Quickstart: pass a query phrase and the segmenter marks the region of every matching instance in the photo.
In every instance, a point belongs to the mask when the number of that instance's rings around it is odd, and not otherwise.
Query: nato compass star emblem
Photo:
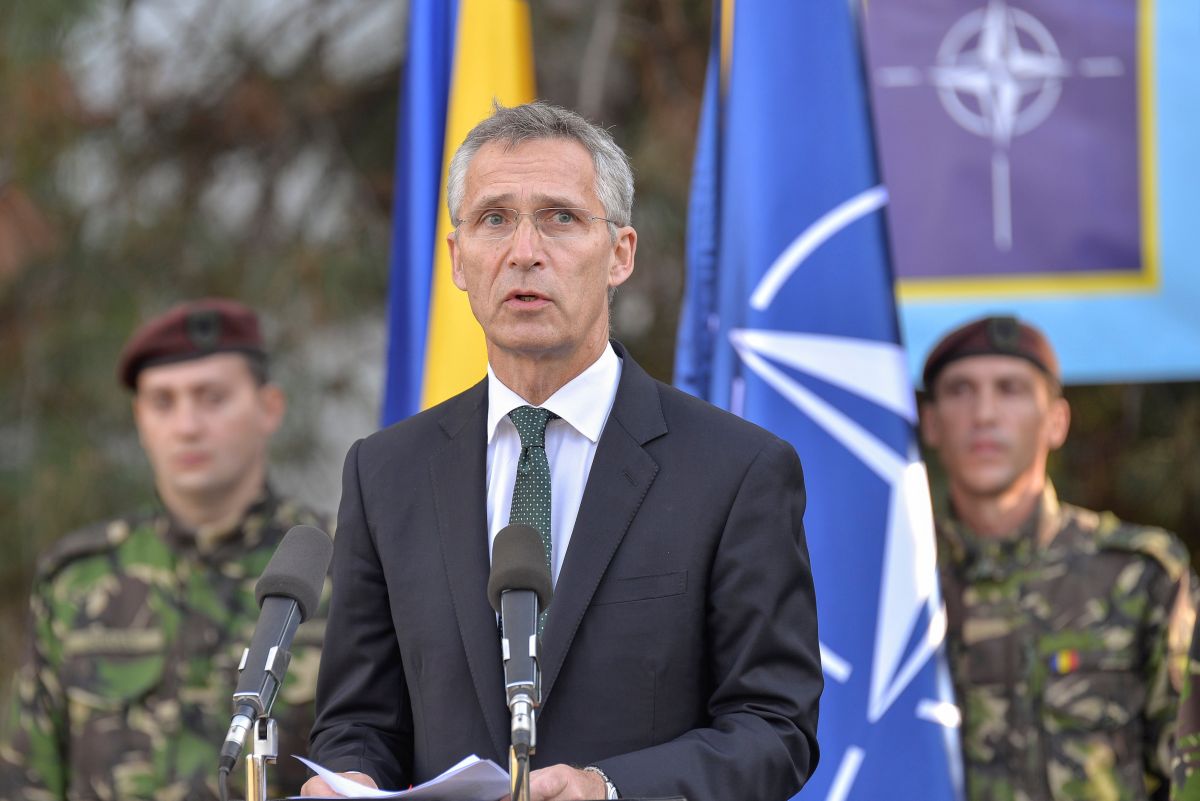
[[[986,7],[971,11],[957,21],[945,32],[932,67],[890,66],[876,70],[876,82],[883,89],[914,87],[929,84],[936,88],[941,105],[952,120],[967,131],[992,141],[991,178],[993,244],[998,252],[1011,251],[1013,244],[1010,148],[1014,139],[1035,129],[1050,117],[1062,95],[1064,81],[1077,78],[1088,79],[1120,77],[1126,70],[1121,59],[1111,56],[1085,57],[1072,62],[1063,56],[1050,30],[1032,14],[1009,5],[1003,0],[991,0]]]
[[[860,423],[789,376],[785,368],[820,379],[856,395],[914,425],[918,419],[903,350],[897,343],[790,331],[735,329],[728,336],[742,363],[806,416],[817,424],[890,487],[883,565],[875,624],[875,639],[869,665],[860,665],[821,642],[822,669],[830,681],[845,684],[856,670],[870,670],[869,694],[865,714],[867,724],[876,725],[936,653],[945,636],[945,612],[937,585],[933,519],[925,470],[914,449],[900,454]],[[794,239],[768,269],[751,295],[750,306],[757,311],[767,311],[781,288],[819,247],[857,220],[881,209],[887,202],[887,190],[878,185],[833,208]],[[825,801],[841,801],[848,796],[866,754],[864,748],[851,744],[844,752]],[[959,714],[944,686],[941,697],[923,699],[916,707],[917,716],[945,727],[958,727]],[[740,412],[736,391],[733,411]]]

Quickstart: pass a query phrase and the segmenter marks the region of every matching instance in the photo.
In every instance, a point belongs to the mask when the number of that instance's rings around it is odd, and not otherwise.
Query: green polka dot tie
[[[551,507],[551,476],[545,448],[545,428],[550,420],[559,417],[547,409],[523,406],[511,411],[508,415],[516,427],[521,443],[521,450],[513,492],[509,522],[529,525],[539,530],[545,550],[547,565],[552,570]]]
[[[536,409],[532,406],[519,406],[508,414],[521,437],[521,458],[517,462],[517,479],[512,486],[512,506],[509,512],[509,523],[522,523],[533,526],[541,536],[541,544],[546,550],[546,566],[553,577],[555,564],[551,561],[550,514],[550,459],[546,459],[546,423],[559,416],[549,409]],[[538,619],[538,635],[546,626],[546,610],[542,609]]]

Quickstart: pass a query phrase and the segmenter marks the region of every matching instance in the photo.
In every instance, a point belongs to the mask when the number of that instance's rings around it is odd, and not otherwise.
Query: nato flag
[[[821,762],[801,799],[916,799],[946,801],[959,797],[957,721],[942,652],[944,614],[936,579],[932,517],[924,468],[916,454],[914,401],[900,344],[882,217],[887,192],[878,184],[859,46],[850,4],[836,0],[733,3],[732,37],[716,34],[698,145],[689,219],[688,286],[677,354],[677,384],[792,441],[804,462],[809,499],[806,527],[816,583],[825,685],[820,718]]]

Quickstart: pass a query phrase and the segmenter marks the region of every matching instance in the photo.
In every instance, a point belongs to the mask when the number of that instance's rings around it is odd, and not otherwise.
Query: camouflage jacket
[[[238,663],[259,615],[253,587],[282,537],[296,523],[328,528],[328,520],[267,492],[233,530],[190,532],[180,529],[162,508],[87,528],[61,540],[41,562],[32,595],[29,645],[16,677],[10,706],[0,724],[0,801],[67,799],[144,799],[197,801],[217,798],[217,756],[229,724]],[[319,612],[296,632],[288,674],[272,712],[279,726],[279,762],[268,770],[272,797],[297,792],[307,773],[291,754],[306,754],[329,586]],[[245,772],[241,761],[230,780],[231,797],[243,797]]]
[[[1011,538],[977,538],[953,518],[938,521],[938,558],[948,614],[948,654],[962,717],[962,739],[968,801],[1041,801],[1045,799],[1141,799],[1165,797],[1181,669],[1195,584],[1184,545],[1170,532],[1121,523],[1116,517],[1059,504],[1049,485],[1036,512]],[[1173,682],[1172,659],[1178,660]]]
[[[1200,801],[1200,638],[1193,633],[1188,660],[1187,670],[1181,695],[1177,729],[1177,735],[1173,766],[1171,796],[1175,801]]]

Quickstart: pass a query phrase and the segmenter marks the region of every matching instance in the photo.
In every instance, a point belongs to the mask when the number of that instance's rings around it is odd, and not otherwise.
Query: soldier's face
[[[272,384],[258,385],[244,356],[234,353],[220,353],[198,359],[146,368],[139,375],[133,403],[134,416],[140,440],[152,466],[160,495],[170,509],[175,503],[219,505],[231,498],[256,493],[264,483],[269,438],[281,423],[285,406],[281,390]]]
[[[1045,466],[1049,453],[1063,444],[1069,425],[1069,406],[1051,387],[1049,380],[1031,362],[1012,356],[989,355],[964,358],[951,363],[938,375],[932,399],[924,405],[921,429],[927,444],[936,450],[945,469],[953,492],[959,497],[999,497],[1011,492],[1039,491],[1045,479]]]

